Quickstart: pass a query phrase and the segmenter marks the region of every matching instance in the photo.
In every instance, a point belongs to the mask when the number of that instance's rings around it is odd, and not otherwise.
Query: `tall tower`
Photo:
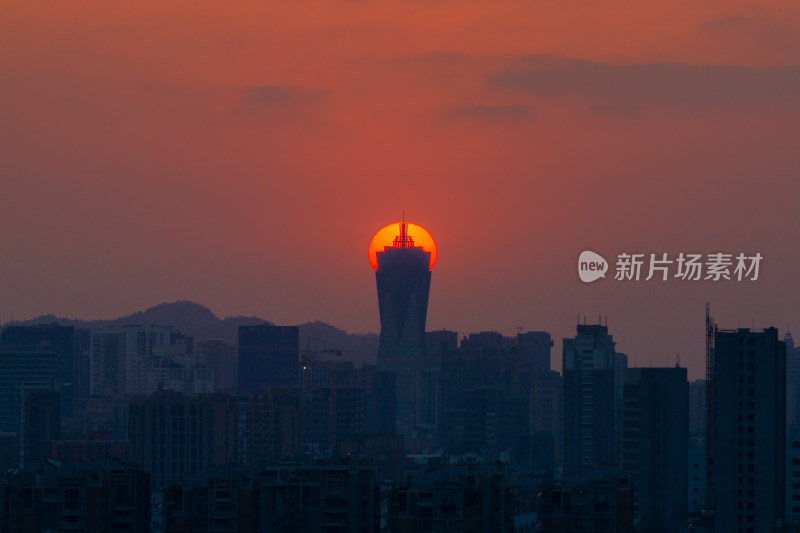
[[[369,260],[376,272],[376,279],[381,325],[377,364],[385,369],[394,371],[397,376],[397,416],[399,421],[407,420],[414,425],[416,405],[417,374],[425,370],[434,370],[434,360],[426,358],[426,345],[425,328],[432,267],[436,259],[436,245],[430,233],[422,227],[403,221],[383,227],[374,235],[369,247]]]
[[[662,531],[666,533],[677,533],[686,517],[689,462],[688,464],[688,388],[686,368],[675,367],[671,368],[632,368],[626,370],[624,386],[624,428],[622,442],[622,468],[631,478],[643,531]]]
[[[615,372],[616,360],[615,343],[606,326],[578,324],[576,338],[563,340],[563,357],[562,361],[564,392],[564,472],[566,476],[574,476],[587,469],[603,465],[617,464],[615,440],[616,412],[616,376]]]
[[[735,330],[717,330],[715,334],[712,381],[712,394],[709,413],[709,424],[713,423],[713,470],[709,472],[713,479],[714,532],[732,531],[755,532],[772,530],[778,520],[784,520],[785,468],[786,346],[779,340],[777,328],[767,328],[760,332],[742,328]]]

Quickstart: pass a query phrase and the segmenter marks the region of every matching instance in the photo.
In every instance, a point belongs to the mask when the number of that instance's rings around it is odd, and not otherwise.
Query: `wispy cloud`
[[[800,66],[758,68],[735,66],[699,66],[677,63],[627,64],[600,63],[582,60],[564,60],[543,56],[537,56],[521,61],[517,67],[489,76],[488,81],[492,87],[548,98],[569,97],[585,97],[612,105],[636,106],[648,102],[659,102],[673,104],[708,104],[721,103],[756,104],[778,100],[800,102]]]
[[[454,108],[445,112],[446,116],[452,118],[487,120],[527,120],[535,118],[535,110],[528,106],[519,104],[512,104],[508,105],[472,105]]]

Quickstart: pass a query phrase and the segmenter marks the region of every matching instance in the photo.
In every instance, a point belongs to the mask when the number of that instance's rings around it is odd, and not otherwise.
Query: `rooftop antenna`
[[[407,229],[407,224],[405,221],[405,213],[403,209],[402,216],[402,220],[400,224],[400,235],[396,236],[393,242],[393,248],[413,248],[414,246],[413,240],[411,238],[408,234]]]
[[[676,361],[675,366],[676,368],[680,368],[680,355],[678,352],[676,355]]]

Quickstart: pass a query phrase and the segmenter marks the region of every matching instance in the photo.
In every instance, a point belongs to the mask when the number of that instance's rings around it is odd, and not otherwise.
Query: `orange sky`
[[[171,2],[147,7],[140,2],[9,2],[0,23],[0,225],[0,320],[48,313],[93,319],[127,314],[163,301],[187,299],[203,303],[219,315],[257,314],[282,325],[320,319],[353,332],[379,330],[374,276],[363,252],[373,233],[402,214],[431,231],[441,252],[432,279],[428,326],[460,331],[546,329],[558,339],[573,334],[576,315],[607,315],[619,348],[640,364],[671,364],[678,352],[694,377],[701,373],[703,304],[706,300],[724,327],[798,324],[797,246],[800,90],[800,12],[788,2],[586,1],[308,1],[296,2]],[[577,255],[588,247],[611,258],[619,252],[762,252],[762,279],[752,284],[579,282],[575,270]]]

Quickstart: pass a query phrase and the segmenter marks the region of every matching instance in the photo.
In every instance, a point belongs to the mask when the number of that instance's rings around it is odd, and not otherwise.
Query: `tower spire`
[[[402,212],[401,232],[402,244],[402,248],[406,248],[407,246],[406,242],[407,230],[407,226],[405,222],[404,209]]]

